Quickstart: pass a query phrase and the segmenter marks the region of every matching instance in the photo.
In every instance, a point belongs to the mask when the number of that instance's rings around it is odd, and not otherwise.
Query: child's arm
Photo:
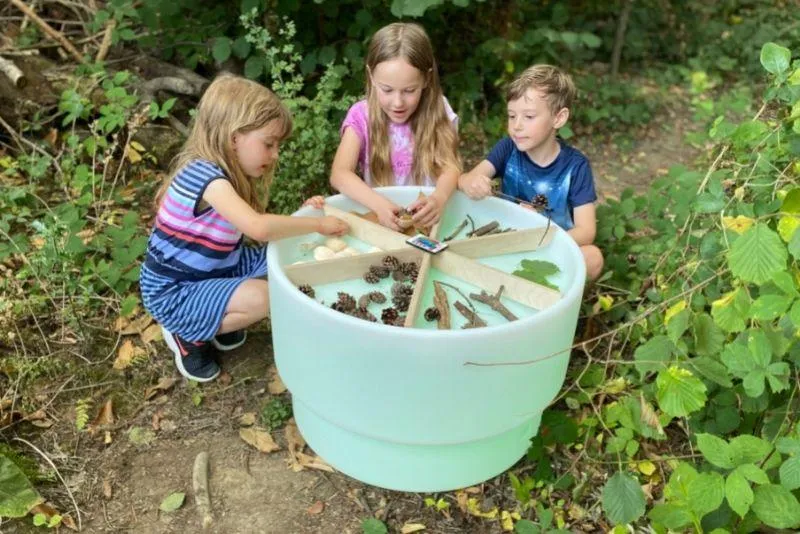
[[[361,142],[357,134],[350,128],[345,128],[341,141],[333,161],[330,179],[331,186],[346,196],[367,207],[376,213],[381,224],[399,232],[397,217],[400,207],[376,192],[355,173]]]
[[[324,235],[334,235],[339,236],[345,234],[350,229],[346,223],[337,218],[328,216],[322,217],[297,217],[258,213],[237,194],[230,182],[223,179],[217,179],[208,184],[203,194],[203,200],[213,207],[218,213],[246,236],[260,242],[272,241],[280,239],[314,232],[318,232]]]
[[[596,209],[594,203],[588,203],[577,207],[573,211],[574,227],[567,232],[576,242],[580,246],[590,245],[594,242],[596,231]]]
[[[492,194],[491,182],[491,178],[495,176],[496,170],[493,164],[487,160],[483,160],[469,172],[462,175],[458,178],[458,188],[460,189],[471,198],[477,200],[481,199]]]

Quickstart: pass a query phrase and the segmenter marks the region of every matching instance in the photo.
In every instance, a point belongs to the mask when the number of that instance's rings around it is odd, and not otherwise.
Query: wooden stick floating
[[[470,298],[486,304],[509,321],[513,321],[518,320],[518,317],[513,314],[500,300],[501,295],[505,288],[505,286],[501,285],[498,291],[495,295],[490,295],[483,289],[480,294],[472,293],[470,294]]]
[[[475,313],[460,301],[456,301],[453,306],[469,321],[464,327],[465,329],[470,328],[483,327],[487,326],[487,323]]]
[[[495,220],[485,225],[478,228],[472,232],[466,235],[469,237],[473,237],[473,236],[477,237],[482,236],[487,234],[493,230],[499,227],[499,222]]]
[[[449,241],[456,237],[467,225],[469,221],[465,218],[462,222],[451,234],[444,238],[445,242]]]
[[[437,321],[437,328],[449,330],[451,328],[450,323],[450,316],[449,303],[445,292],[440,282],[436,281],[434,283],[434,304],[439,312],[439,317]]]

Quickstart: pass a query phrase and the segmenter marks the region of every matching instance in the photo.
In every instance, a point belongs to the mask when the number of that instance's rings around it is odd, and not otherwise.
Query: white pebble
[[[321,261],[331,259],[335,257],[336,253],[328,247],[324,246],[319,246],[314,249],[314,260]]]
[[[338,238],[330,238],[325,241],[325,246],[331,250],[336,253],[340,252],[348,247],[347,243],[343,240]]]

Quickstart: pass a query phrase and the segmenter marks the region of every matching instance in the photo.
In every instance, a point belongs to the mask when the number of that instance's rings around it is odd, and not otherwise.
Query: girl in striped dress
[[[264,213],[257,191],[257,182],[271,177],[279,155],[279,145],[291,133],[291,118],[289,112],[275,95],[263,86],[241,77],[223,75],[211,83],[201,99],[191,132],[181,152],[175,159],[170,176],[157,195],[158,210],[140,277],[142,300],[147,311],[161,324],[165,341],[174,354],[176,366],[183,377],[202,382],[213,380],[221,371],[212,354],[212,345],[220,350],[231,350],[244,343],[246,327],[267,317],[269,306],[265,246],[251,247],[243,245],[243,236],[262,242],[315,232],[328,236],[341,236],[349,230],[345,222],[333,217],[291,217]],[[325,199],[321,197],[314,197],[306,202],[320,209]]]

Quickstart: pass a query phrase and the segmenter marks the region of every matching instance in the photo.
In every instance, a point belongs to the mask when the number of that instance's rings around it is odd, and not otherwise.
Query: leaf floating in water
[[[535,283],[554,289],[559,289],[556,285],[549,281],[547,277],[560,273],[559,267],[551,262],[540,260],[522,260],[521,265],[522,268],[513,272],[513,274]]]

